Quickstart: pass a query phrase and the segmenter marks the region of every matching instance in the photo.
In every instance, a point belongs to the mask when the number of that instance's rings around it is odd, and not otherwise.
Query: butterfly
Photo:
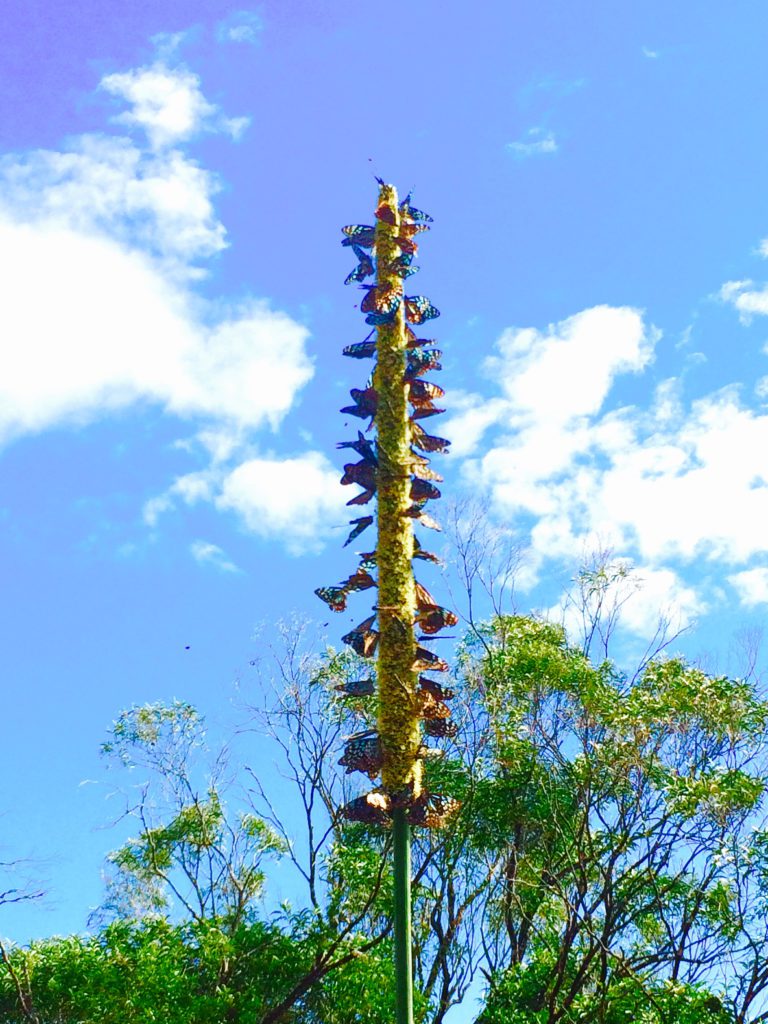
[[[407,323],[404,326],[404,330],[407,348],[412,349],[434,344],[435,343],[434,339],[421,339],[417,338],[415,333]]]
[[[315,589],[314,593],[323,601],[328,604],[331,609],[336,612],[344,611],[346,607],[346,590],[342,587],[321,587]]]
[[[366,294],[360,304],[361,312],[369,312],[388,313],[397,309],[401,300],[399,289],[392,287],[385,287],[374,285],[365,285],[361,287],[367,290]]]
[[[458,811],[460,804],[456,799],[435,794],[424,792],[413,802],[407,813],[408,821],[412,825],[435,829],[444,827],[450,817]]]
[[[417,407],[422,404],[429,403],[444,396],[445,390],[433,382],[424,380],[419,377],[408,382],[408,393],[411,404]]]
[[[411,472],[414,477],[424,481],[432,481],[436,483],[443,482],[444,478],[438,473],[422,463],[411,464]]]
[[[376,616],[370,616],[351,631],[342,637],[342,642],[351,647],[359,655],[366,658],[372,657],[375,652],[378,643],[379,633],[371,628]]]
[[[440,316],[440,311],[432,305],[426,297],[422,296],[405,296],[405,304],[406,318],[408,322],[417,325]]]
[[[370,439],[366,438],[362,432],[358,430],[358,437],[356,441],[344,442],[337,443],[337,449],[349,448],[355,451],[362,456],[365,461],[370,463],[375,466],[378,462],[374,447],[374,442]]]
[[[428,214],[410,205],[410,194],[400,205],[400,209],[403,216],[414,222],[426,222],[433,223],[434,219]]]
[[[342,807],[341,812],[342,816],[349,821],[372,825],[385,825],[389,823],[389,817],[388,813],[390,802],[387,795],[373,790],[373,792],[357,797]]]
[[[444,687],[435,681],[430,679],[426,676],[420,675],[418,680],[421,689],[429,693],[437,700],[448,700],[454,697],[454,691]]]
[[[442,531],[439,523],[426,513],[424,512],[421,504],[414,503],[408,509],[403,512],[404,515],[414,519],[424,527],[438,531]]]
[[[362,532],[370,526],[373,521],[373,516],[369,515],[350,520],[350,525],[354,526],[343,546],[345,547],[358,537]]]
[[[367,572],[373,571],[377,568],[376,552],[369,552],[361,553],[361,559],[359,567]]]
[[[377,586],[376,582],[370,574],[364,569],[359,567],[353,575],[352,575],[341,585],[347,593],[354,592],[363,591]]]
[[[344,234],[348,236],[340,242],[344,246],[358,246],[368,250],[373,247],[375,240],[375,227],[370,225],[349,225],[341,228]]]
[[[396,238],[395,241],[402,253],[414,257],[418,251],[418,245],[402,231]]]
[[[420,449],[431,453],[438,452],[446,452],[452,442],[446,439],[428,435],[418,424],[411,422],[411,438],[413,445]]]
[[[435,699],[431,694],[424,690],[417,691],[418,709],[419,716],[425,720],[429,720],[446,719],[450,717],[450,711],[444,703]]]
[[[397,309],[390,312],[373,312],[368,314],[365,319],[366,324],[377,327],[392,323],[395,321],[397,314]]]
[[[340,411],[344,414],[351,415],[362,419],[373,418],[376,412],[378,399],[377,393],[373,387],[369,387],[363,390],[355,388],[350,390],[350,394],[355,404],[351,406],[343,407]]]
[[[398,238],[398,245],[401,238],[410,239],[416,234],[430,230],[429,226],[425,223],[405,219],[401,221],[400,230],[400,235]]]
[[[413,502],[418,502],[428,500],[435,500],[441,497],[441,491],[433,484],[426,480],[416,478],[411,481],[410,496]]]
[[[368,775],[372,780],[380,772],[383,761],[380,738],[376,735],[358,738],[353,738],[346,744],[343,756],[339,759],[338,764],[346,768],[346,774],[350,774],[356,770]]]
[[[443,719],[435,719],[437,720],[425,721],[424,725],[425,733],[430,736],[436,738],[452,738],[456,736],[458,732],[458,727],[455,722]]]
[[[446,409],[436,407],[425,401],[423,404],[421,403],[415,408],[411,416],[411,421],[415,421],[444,413]]]
[[[374,497],[376,492],[375,488],[367,488],[362,492],[346,502],[346,506],[362,506],[367,504]]]
[[[363,249],[358,245],[353,245],[352,248],[358,260],[358,266],[349,273],[344,282],[345,285],[355,282],[363,281],[366,277],[371,276],[374,272],[374,266],[371,256]]]
[[[419,271],[420,267],[413,265],[413,253],[401,252],[400,256],[397,257],[384,266],[384,271],[388,274],[394,274],[403,281]]]
[[[414,351],[409,351],[407,356],[406,381],[411,380],[422,375],[422,374],[433,370],[437,371],[442,369],[442,365],[439,361],[442,355],[442,351],[435,349],[422,349]]]
[[[342,485],[357,484],[366,489],[376,490],[376,465],[366,460],[355,463],[344,464],[344,474],[340,481]]]
[[[447,663],[437,655],[423,647],[417,645],[416,652],[416,657],[411,670],[415,672],[430,671],[448,671],[449,667]]]
[[[395,225],[397,218],[395,212],[390,204],[385,201],[381,201],[377,207],[375,213],[375,217],[379,220],[390,225]]]
[[[366,339],[362,342],[352,344],[345,347],[342,351],[343,355],[353,358],[370,358],[376,355],[376,340],[370,341]]]
[[[373,678],[354,680],[334,686],[334,690],[340,693],[344,697],[351,697],[358,698],[373,695],[375,687]]]
[[[447,626],[453,626],[457,624],[458,618],[455,613],[438,605],[434,605],[429,608],[419,612],[416,618],[416,622],[425,634],[435,634]]]
[[[413,558],[424,560],[437,564],[441,564],[441,561],[438,556],[424,549],[421,545],[417,538],[414,537],[414,545]]]

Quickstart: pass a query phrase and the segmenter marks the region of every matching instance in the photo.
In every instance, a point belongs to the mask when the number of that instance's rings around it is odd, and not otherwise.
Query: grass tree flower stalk
[[[377,707],[376,726],[348,738],[340,764],[373,778],[381,773],[381,786],[351,801],[341,810],[344,818],[374,827],[393,828],[395,965],[397,1024],[413,1023],[413,973],[411,955],[411,826],[438,828],[458,807],[457,801],[427,792],[423,786],[423,757],[430,752],[424,745],[420,723],[429,737],[452,737],[456,730],[445,703],[453,694],[422,672],[447,670],[447,663],[419,643],[457,621],[455,614],[437,605],[427,590],[414,579],[412,560],[438,561],[415,539],[413,523],[439,529],[423,507],[441,494],[433,482],[441,480],[424,453],[447,451],[449,441],[428,435],[417,421],[441,412],[432,402],[443,390],[422,378],[424,373],[439,368],[440,353],[415,335],[412,327],[440,315],[425,296],[404,296],[404,281],[417,269],[411,265],[417,250],[414,236],[428,227],[429,216],[411,206],[409,195],[400,203],[394,186],[380,182],[375,225],[345,226],[343,245],[350,246],[359,263],[344,282],[362,284],[366,294],[359,306],[372,330],[365,340],[345,347],[344,354],[356,359],[376,358],[375,370],[364,389],[351,389],[353,403],[341,412],[376,424],[375,440],[359,430],[357,440],[340,442],[339,447],[356,451],[361,461],[345,464],[342,484],[357,484],[364,489],[347,504],[364,506],[376,497],[377,513],[352,519],[348,545],[376,521],[376,550],[362,554],[358,569],[339,585],[318,588],[315,593],[335,611],[344,611],[349,594],[378,587],[374,613],[342,638],[363,658],[376,659]],[[352,680],[337,687],[344,700],[364,701],[376,691],[374,678]]]

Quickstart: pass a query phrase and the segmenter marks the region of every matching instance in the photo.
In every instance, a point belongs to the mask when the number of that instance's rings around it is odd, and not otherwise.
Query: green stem
[[[411,933],[411,854],[410,829],[404,808],[393,812],[394,903],[394,932],[395,954],[396,996],[396,1024],[413,1024],[413,975]]]

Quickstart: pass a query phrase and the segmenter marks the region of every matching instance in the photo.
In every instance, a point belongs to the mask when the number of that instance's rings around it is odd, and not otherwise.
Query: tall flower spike
[[[376,679],[353,680],[335,688],[344,698],[362,698],[378,691],[377,729],[349,738],[339,763],[349,772],[362,772],[372,779],[381,771],[382,787],[352,801],[342,809],[342,818],[372,826],[392,822],[395,895],[394,933],[397,987],[396,1024],[413,1023],[410,894],[410,825],[438,829],[457,808],[457,801],[422,790],[422,759],[437,752],[422,743],[422,722],[425,734],[449,738],[457,733],[445,702],[453,693],[432,680],[418,675],[423,671],[447,672],[447,662],[421,644],[448,625],[456,624],[456,615],[435,603],[429,592],[414,582],[412,559],[438,561],[435,555],[423,550],[414,537],[414,524],[437,530],[440,525],[423,510],[428,501],[440,498],[439,477],[423,453],[446,452],[449,441],[428,435],[416,421],[441,413],[434,401],[443,397],[443,389],[422,376],[440,369],[440,352],[431,340],[417,338],[412,327],[438,317],[440,312],[425,296],[404,296],[403,282],[416,268],[411,264],[418,247],[413,236],[427,230],[431,217],[411,205],[410,194],[399,204],[395,188],[379,180],[380,187],[374,223],[345,226],[343,242],[359,261],[346,278],[347,285],[373,276],[359,307],[373,330],[364,341],[345,346],[344,354],[356,359],[376,358],[374,373],[362,389],[351,389],[352,404],[341,409],[344,414],[377,424],[375,442],[359,430],[357,440],[344,440],[338,447],[356,452],[361,461],[346,463],[341,483],[364,488],[346,504],[355,505],[377,499],[377,514],[352,519],[345,547],[376,520],[376,549],[363,555],[356,571],[339,585],[318,588],[315,593],[334,610],[344,610],[349,594],[378,587],[378,599],[371,615],[342,638],[359,656],[376,659]]]

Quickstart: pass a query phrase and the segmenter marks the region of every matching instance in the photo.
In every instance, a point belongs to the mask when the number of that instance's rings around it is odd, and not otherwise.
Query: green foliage
[[[708,674],[676,657],[652,661],[630,682],[607,660],[595,665],[555,624],[513,615],[485,624],[462,644],[463,681],[453,709],[464,728],[442,758],[425,762],[428,789],[460,799],[462,811],[442,833],[417,831],[414,846],[414,951],[417,967],[416,1018],[422,1024],[439,1023],[481,965],[489,985],[479,1024],[727,1024],[751,1018],[740,984],[755,969],[768,985],[768,833],[762,814],[768,767],[764,759],[768,707],[752,683]],[[262,1024],[390,1024],[394,1013],[390,918],[393,879],[387,858],[388,832],[338,820],[328,812],[349,797],[335,764],[340,737],[370,722],[371,701],[338,699],[335,686],[362,675],[354,655],[330,653],[308,660],[305,680],[290,675],[272,718],[307,816],[309,860],[303,862],[271,805],[243,805],[225,785],[231,769],[207,758],[204,722],[194,708],[181,702],[130,709],[119,717],[103,750],[110,763],[140,783],[130,792],[137,833],[110,857],[112,874],[101,925],[93,935],[47,940],[10,953],[10,967],[0,964],[0,1021],[22,1024],[16,986],[28,986],[39,1020],[48,1024]],[[267,914],[270,864],[278,857],[298,865],[308,885],[306,902]]]

